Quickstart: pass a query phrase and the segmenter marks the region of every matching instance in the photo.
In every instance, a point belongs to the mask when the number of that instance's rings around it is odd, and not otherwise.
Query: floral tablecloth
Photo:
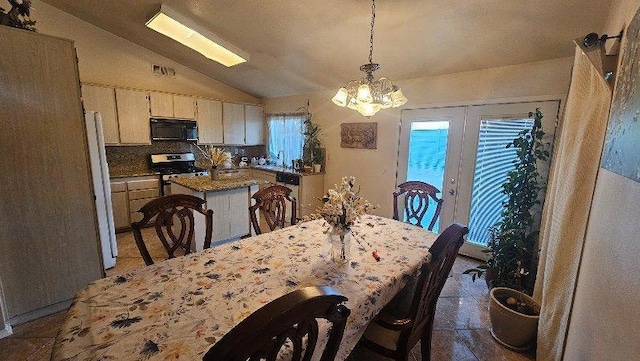
[[[211,346],[244,318],[267,303],[298,288],[317,285],[329,285],[347,297],[346,306],[352,311],[336,359],[344,360],[355,346],[368,323],[420,267],[436,237],[433,233],[414,226],[375,216],[365,216],[353,228],[354,234],[350,262],[339,266],[330,260],[326,231],[328,226],[324,221],[318,220],[226,244],[182,257],[158,263],[128,274],[98,280],[77,294],[55,342],[52,360],[200,360]],[[376,249],[381,259],[378,263],[371,254]]]

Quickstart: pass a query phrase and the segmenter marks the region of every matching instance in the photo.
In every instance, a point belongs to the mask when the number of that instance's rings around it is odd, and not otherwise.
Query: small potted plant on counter
[[[318,124],[313,123],[311,119],[312,117],[311,113],[308,113],[308,115],[304,122],[304,136],[303,157],[305,165],[311,166],[314,172],[320,172],[322,163],[324,160],[324,149],[322,148],[322,144],[319,139],[320,127]]]
[[[528,115],[534,119],[533,126],[520,132],[506,147],[515,149],[517,158],[513,161],[514,167],[507,175],[507,180],[502,185],[502,193],[508,197],[504,202],[500,221],[489,228],[490,236],[487,253],[489,257],[486,263],[463,273],[472,275],[473,281],[484,274],[490,290],[490,315],[492,326],[492,335],[502,344],[512,349],[523,350],[530,348],[532,339],[536,336],[540,305],[526,294],[532,293],[532,285],[535,278],[535,266],[534,262],[537,258],[537,245],[539,222],[536,211],[540,206],[543,195],[543,181],[538,171],[539,162],[546,162],[550,154],[543,142],[542,113],[537,108],[535,112]]]

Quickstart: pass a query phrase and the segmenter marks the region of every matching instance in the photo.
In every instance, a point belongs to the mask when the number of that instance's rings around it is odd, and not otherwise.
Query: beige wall
[[[640,317],[640,263],[638,259],[640,252],[640,224],[638,208],[640,204],[640,184],[601,168],[598,177],[585,242],[565,351],[565,360],[637,360],[640,354],[640,345],[637,334]],[[640,5],[640,0],[619,0],[614,2],[605,28],[602,32],[615,35],[629,23]]]
[[[341,84],[336,84],[336,89],[327,92],[265,100],[266,113],[291,112],[306,104],[309,98],[313,121],[321,125],[323,142],[327,149],[327,170],[324,187],[331,188],[344,176],[353,175],[362,186],[362,195],[372,203],[381,206],[375,213],[388,217],[392,215],[392,193],[396,183],[396,175],[399,132],[400,110],[396,109],[383,110],[368,120],[352,110],[335,106],[330,99]],[[553,60],[447,75],[430,77],[396,82],[410,101],[402,108],[409,109],[434,106],[494,103],[509,100],[542,97],[558,98],[565,95],[568,88],[572,61],[571,57]],[[378,122],[378,138],[376,150],[349,149],[340,147],[340,125],[344,122]],[[378,76],[384,76],[384,68],[379,71]]]
[[[34,0],[31,14],[36,23],[37,30],[42,33],[74,40],[78,55],[80,76],[82,82],[105,84],[144,89],[166,91],[176,93],[212,97],[217,99],[253,103],[259,103],[259,99],[183,66],[147,49],[123,39],[38,0]],[[158,77],[151,72],[152,64],[173,67],[176,71],[176,78]]]

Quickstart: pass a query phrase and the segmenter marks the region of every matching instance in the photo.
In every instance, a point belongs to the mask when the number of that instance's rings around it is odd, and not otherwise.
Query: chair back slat
[[[394,212],[393,219],[399,220],[400,211],[399,210],[399,197],[405,195],[402,199],[404,202],[404,215],[407,222],[422,227],[422,221],[428,210],[430,205],[430,198],[435,204],[435,212],[427,228],[428,230],[432,230],[442,209],[443,200],[436,196],[440,191],[435,187],[427,183],[419,181],[408,181],[397,186],[398,190],[393,193],[394,201]]]
[[[144,205],[138,212],[143,214],[142,220],[131,224],[136,243],[146,264],[150,265],[154,263],[146,244],[152,241],[147,238],[146,242],[142,233],[142,229],[149,226],[153,227],[156,236],[166,252],[168,259],[187,254],[191,252],[191,247],[194,240],[195,226],[194,211],[204,215],[206,226],[204,244],[204,248],[211,247],[213,216],[213,210],[204,210],[205,201],[199,197],[183,194],[176,194],[157,198]],[[180,254],[176,254],[179,250]]]
[[[267,304],[247,317],[212,346],[204,356],[203,361],[223,360],[234,361],[259,360],[275,360],[280,353],[285,349],[284,345],[289,343],[292,347],[290,359],[294,361],[311,361],[318,340],[319,332],[317,319],[323,319],[331,323],[328,341],[321,355],[320,361],[330,361],[335,359],[344,331],[350,311],[343,303],[348,299],[329,287],[317,287],[313,286],[300,289],[283,296]]]
[[[270,231],[280,228],[285,228],[287,217],[286,213],[287,203],[291,203],[291,213],[290,224],[295,225],[297,220],[296,216],[297,200],[289,194],[293,191],[289,188],[278,184],[261,189],[252,196],[256,203],[249,207],[251,223],[256,234],[261,234],[263,230],[260,227],[259,220],[261,214],[264,219]]]

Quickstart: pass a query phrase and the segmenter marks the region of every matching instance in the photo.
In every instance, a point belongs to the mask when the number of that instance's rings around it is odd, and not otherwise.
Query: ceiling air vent
[[[153,64],[152,65],[152,71],[154,75],[159,76],[171,77],[174,78],[176,73],[174,68],[170,68],[170,67]]]

